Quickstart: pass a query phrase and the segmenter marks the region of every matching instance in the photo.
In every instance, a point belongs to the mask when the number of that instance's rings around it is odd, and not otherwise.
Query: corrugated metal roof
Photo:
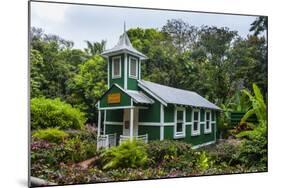
[[[126,90],[128,91],[124,91],[130,96],[138,103],[153,104],[154,102],[154,101],[143,93],[138,91],[130,91]]]
[[[147,89],[153,93],[161,99],[167,103],[182,105],[186,105],[190,106],[208,108],[210,109],[221,110],[220,108],[195,92],[186,90],[179,89],[154,83],[149,81],[139,80],[139,84]]]
[[[100,54],[107,57],[108,56],[111,54],[121,52],[128,52],[138,56],[142,59],[147,59],[147,56],[146,56],[137,50],[133,47],[126,32],[124,32],[120,37],[118,42],[117,45],[112,48],[113,49],[106,50],[102,53]]]
[[[143,92],[131,90],[125,90],[117,84],[112,84],[117,87],[125,93],[129,95],[136,103],[151,104],[155,103],[154,102],[154,100],[145,95]]]

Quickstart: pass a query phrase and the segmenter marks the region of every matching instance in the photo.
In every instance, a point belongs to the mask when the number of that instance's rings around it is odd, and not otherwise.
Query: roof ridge
[[[173,87],[164,85],[157,83],[145,80],[142,80],[140,81],[149,82],[153,84],[159,85],[163,87],[167,87],[173,89],[179,90],[187,92],[193,93],[198,95],[198,93],[194,91],[183,89]]]

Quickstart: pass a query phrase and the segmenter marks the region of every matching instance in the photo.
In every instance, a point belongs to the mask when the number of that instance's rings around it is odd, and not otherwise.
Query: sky
[[[117,43],[119,36],[124,32],[124,22],[126,22],[126,29],[135,28],[155,28],[161,30],[162,26],[166,24],[167,20],[172,19],[181,19],[188,22],[188,23],[199,27],[203,25],[222,27],[227,27],[238,32],[241,37],[246,37],[249,33],[250,24],[256,19],[256,16],[229,15],[223,14],[197,13],[193,12],[173,11],[155,10],[147,9],[123,8],[83,5],[63,4],[36,2],[31,2],[31,26],[43,29],[46,34],[53,34],[58,35],[63,38],[74,42],[74,48],[83,49],[86,45],[85,40],[99,42],[102,40],[107,40],[106,49],[112,48]]]

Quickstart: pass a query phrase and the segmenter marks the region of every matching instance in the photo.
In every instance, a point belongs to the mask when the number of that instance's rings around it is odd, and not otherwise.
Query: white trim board
[[[159,104],[161,105],[160,108],[160,125],[161,123],[160,128],[160,140],[164,140],[164,108],[163,104]]]
[[[108,90],[110,87],[110,67],[109,63],[110,63],[108,56],[107,58],[107,80]]]
[[[98,109],[101,110],[108,110],[121,109],[133,108],[135,107],[129,106],[118,106],[116,107],[102,107]]]
[[[117,122],[105,121],[104,123],[108,125],[123,125],[123,122]]]
[[[210,145],[216,143],[216,140],[215,140],[201,144],[193,146],[192,145],[192,149],[197,149],[204,146]]]
[[[127,53],[124,53],[124,89],[127,90],[127,84],[128,86],[127,81],[128,77],[127,72]]]

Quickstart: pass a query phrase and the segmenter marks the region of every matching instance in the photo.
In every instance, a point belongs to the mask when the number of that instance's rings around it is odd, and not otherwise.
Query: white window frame
[[[186,110],[185,108],[177,107],[176,106],[174,113],[174,138],[176,139],[180,138],[184,138],[186,135]],[[182,111],[183,113],[183,118],[182,122],[178,122],[181,123],[182,123],[182,132],[177,132],[177,125],[178,121],[177,120],[177,113],[178,111]]]
[[[135,79],[139,78],[138,77],[138,67],[139,67],[138,63],[138,59],[130,56],[129,59],[129,77]],[[136,75],[131,75],[131,61],[133,58],[136,62],[136,69],[135,72],[136,70]]]
[[[112,58],[112,79],[121,78],[121,73],[122,67],[121,60],[121,56],[116,56]],[[115,59],[119,59],[119,74],[118,75],[114,75],[114,60],[117,60]]]
[[[200,112],[200,110],[198,109],[193,109],[192,112],[192,122],[191,131],[191,135],[194,136],[200,135],[201,127]],[[198,129],[196,130],[194,130],[194,121],[195,123],[194,118],[194,112],[198,112],[198,119],[197,121],[198,125]]]
[[[212,119],[211,121],[212,117],[211,118],[212,115],[210,110],[205,110],[205,118],[204,133],[207,134],[208,134],[212,132]],[[209,121],[209,129],[207,129],[207,121]],[[209,113],[209,120],[207,120],[207,113]]]
[[[216,119],[216,111],[212,111],[211,114],[211,126],[214,126],[214,131],[216,135],[216,128],[217,124]],[[214,114],[214,119],[212,119],[212,114]]]

